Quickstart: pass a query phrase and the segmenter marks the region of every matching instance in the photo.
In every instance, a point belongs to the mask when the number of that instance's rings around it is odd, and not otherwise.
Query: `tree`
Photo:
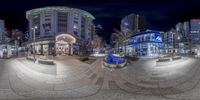
[[[119,44],[121,41],[121,39],[119,38],[117,33],[112,33],[111,36],[110,41],[112,48],[116,48],[118,50],[114,50],[118,52],[119,52]]]
[[[23,35],[22,31],[21,31],[17,29],[13,29],[10,34],[11,34],[11,42],[14,42],[16,50],[16,54],[18,57],[18,47],[16,46],[21,46],[22,40],[24,35]]]
[[[101,36],[99,37],[103,37],[103,29],[101,25],[97,25],[96,27],[95,25],[95,31],[96,35]]]
[[[20,45],[21,45],[22,40],[24,39],[24,35],[23,32],[17,29],[13,29],[11,32],[11,40],[14,41]]]
[[[8,43],[10,40],[11,35],[10,35],[8,30],[7,29],[6,27],[3,31],[2,40],[3,43]]]
[[[101,25],[97,25],[96,27],[95,25],[95,34],[93,42],[94,48],[95,48],[99,51],[100,51],[104,48],[105,40],[103,38],[103,27],[102,29]]]
[[[124,52],[126,57],[126,49],[127,43],[126,42],[128,39],[129,34],[118,30],[119,29],[114,28],[113,30],[117,33],[112,34],[113,36],[114,38],[115,36],[115,41],[118,41],[118,43],[121,43],[124,48]]]

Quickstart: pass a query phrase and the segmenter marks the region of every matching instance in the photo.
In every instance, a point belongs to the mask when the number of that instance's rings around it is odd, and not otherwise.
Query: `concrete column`
[[[72,43],[70,48],[71,50],[71,55],[73,55],[73,44]]]
[[[147,56],[151,56],[151,50],[150,50],[152,45],[149,43],[147,43]]]
[[[44,48],[43,50],[43,44],[39,45],[41,46],[41,55],[45,54],[43,53],[44,51],[43,52]]]
[[[73,55],[73,43],[70,43],[69,46],[69,55]]]

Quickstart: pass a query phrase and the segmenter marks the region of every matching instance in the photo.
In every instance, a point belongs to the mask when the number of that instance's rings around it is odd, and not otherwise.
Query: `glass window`
[[[58,32],[67,32],[67,30],[68,24],[67,26],[68,20],[68,13],[66,12],[59,12],[57,13],[58,19],[57,18],[58,22]]]
[[[74,31],[74,33],[77,37],[78,36],[78,32],[76,31]]]
[[[78,24],[78,21],[74,21],[75,24]]]
[[[148,35],[150,34],[146,35],[146,41],[150,41],[150,35]]]

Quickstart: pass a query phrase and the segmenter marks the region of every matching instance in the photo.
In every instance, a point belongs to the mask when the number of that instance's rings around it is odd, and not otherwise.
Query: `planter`
[[[169,62],[171,59],[172,58],[159,58],[157,62]]]
[[[80,57],[80,61],[86,61],[90,59],[87,57]]]
[[[178,60],[182,58],[181,56],[176,56],[171,59],[175,60]]]
[[[43,59],[40,58],[34,59],[34,57],[29,56],[25,58],[27,59],[27,60],[35,62],[42,64],[51,65],[55,65],[54,61],[53,60]]]
[[[103,65],[108,68],[122,68],[126,66],[127,62],[126,60],[122,63],[117,64],[113,63],[108,63],[104,61],[103,60]]]
[[[181,61],[182,57],[180,56],[175,56],[173,57],[159,58],[157,62],[156,60],[156,66],[163,66],[173,64],[178,62]]]
[[[38,59],[38,63],[42,64],[51,65],[55,65],[54,61],[52,60],[46,60]]]
[[[31,61],[35,61],[34,57],[32,57],[28,56],[27,58],[26,56],[26,59]]]

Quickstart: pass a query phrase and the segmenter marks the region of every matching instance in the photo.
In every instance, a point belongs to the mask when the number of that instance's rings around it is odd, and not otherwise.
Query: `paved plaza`
[[[76,59],[55,60],[56,65],[46,65],[34,63],[23,58],[12,59],[4,60],[0,60],[0,100],[10,99],[11,100],[55,100],[53,99],[60,100],[199,100],[200,96],[200,83],[199,85],[200,78],[199,59],[185,57],[180,61],[170,65],[162,66],[156,66],[156,59],[142,58],[137,61],[133,61],[129,64],[125,68],[121,69],[110,70],[102,66],[102,59],[104,58],[99,58],[91,64],[83,63]]]

